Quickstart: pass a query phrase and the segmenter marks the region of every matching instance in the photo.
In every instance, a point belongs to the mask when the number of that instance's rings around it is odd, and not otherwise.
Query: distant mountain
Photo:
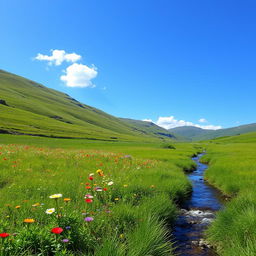
[[[79,138],[108,140],[151,141],[161,137],[163,135],[155,136],[142,130],[136,130],[125,122],[100,110],[79,102],[68,95],[63,93],[46,87],[28,79],[0,70],[0,133],[23,134],[52,137]]]
[[[120,120],[121,120],[127,124],[127,126],[130,126],[134,131],[139,132],[143,134],[148,135],[155,137],[164,139],[169,138],[175,139],[178,140],[183,140],[185,139],[181,136],[177,134],[175,135],[167,130],[159,126],[158,126],[152,122],[137,120],[125,118],[120,118]]]
[[[182,136],[188,139],[189,140],[193,140],[194,137],[201,136],[210,132],[215,131],[213,130],[208,130],[192,126],[181,126],[183,127],[178,127],[170,129],[169,128],[169,132],[173,133],[173,134]]]
[[[252,124],[243,125],[235,127],[223,129],[215,130],[208,130],[196,127],[190,126],[186,126],[178,127],[171,129],[168,130],[175,135],[180,135],[185,137],[189,140],[195,141],[204,140],[214,139],[215,138],[227,136],[232,136],[256,131],[256,123],[252,123]]]

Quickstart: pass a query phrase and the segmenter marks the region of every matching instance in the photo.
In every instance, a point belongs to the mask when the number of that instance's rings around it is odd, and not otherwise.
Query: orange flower
[[[18,205],[14,208],[18,209],[22,206]]]
[[[22,221],[25,223],[34,223],[35,221],[35,220],[31,218],[27,218]]]

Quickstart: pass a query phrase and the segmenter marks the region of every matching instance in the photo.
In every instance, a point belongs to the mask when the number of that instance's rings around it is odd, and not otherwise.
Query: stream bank
[[[204,232],[214,219],[216,211],[220,210],[223,206],[224,200],[222,194],[203,179],[204,173],[208,166],[206,164],[200,163],[200,159],[203,155],[202,153],[191,159],[196,162],[197,168],[193,172],[186,174],[192,183],[192,192],[191,197],[182,204],[181,207],[180,213],[174,225],[173,234],[175,246],[175,253],[180,256],[188,256],[192,255],[203,256],[211,256],[216,255],[212,247],[204,238]]]

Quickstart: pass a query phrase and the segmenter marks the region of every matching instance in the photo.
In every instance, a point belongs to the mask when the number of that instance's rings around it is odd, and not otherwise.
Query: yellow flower
[[[64,200],[63,198],[64,202],[68,202],[72,200],[69,198],[64,198]]]
[[[35,207],[40,206],[40,203],[36,203],[31,206]]]
[[[22,206],[18,205],[14,208],[18,209]]]
[[[100,169],[99,169],[95,172],[99,174],[99,176],[104,176],[104,174],[102,170]]]
[[[119,238],[120,237],[122,240],[124,238],[124,234],[120,234]]]
[[[128,185],[126,184],[124,184],[123,187],[128,187]]]
[[[113,199],[116,201],[117,201],[120,199],[118,198]]]
[[[25,223],[34,223],[35,221],[35,220],[31,218],[27,218],[22,221]]]
[[[54,194],[48,197],[52,199],[57,199],[62,197],[62,194]]]

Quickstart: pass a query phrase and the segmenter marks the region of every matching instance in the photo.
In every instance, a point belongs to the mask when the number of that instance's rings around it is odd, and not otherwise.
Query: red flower
[[[86,189],[90,189],[92,187],[90,186],[86,186]]]
[[[59,234],[63,232],[63,229],[59,227],[55,227],[57,228],[54,228],[50,231],[55,234]]]
[[[104,191],[107,191],[107,188],[103,188]]]
[[[90,185],[91,184],[87,182],[86,185]]]
[[[93,177],[91,176],[90,175],[89,180],[93,180]]]
[[[8,233],[0,233],[0,237],[5,238],[11,235]]]
[[[87,203],[92,203],[94,201],[92,199],[88,198],[86,198],[85,201]]]

